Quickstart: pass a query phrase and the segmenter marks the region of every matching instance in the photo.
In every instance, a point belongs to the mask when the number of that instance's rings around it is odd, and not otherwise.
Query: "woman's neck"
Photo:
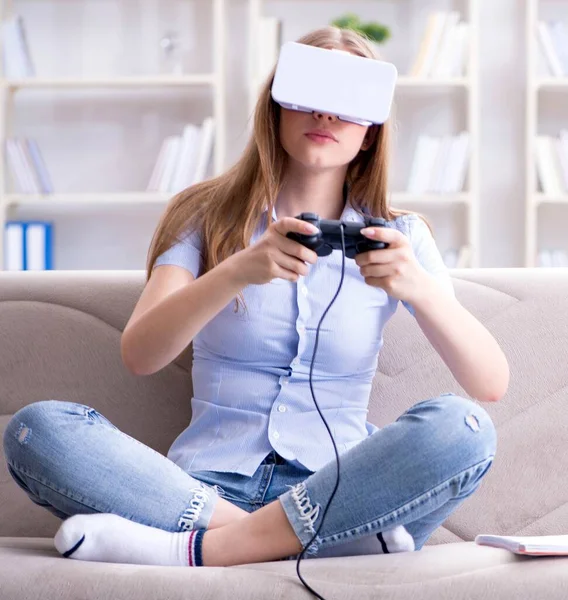
[[[345,206],[344,190],[345,172],[342,168],[334,171],[312,172],[294,176],[290,174],[287,176],[276,201],[276,211],[278,218],[290,216],[294,217],[303,212],[309,212],[316,213],[321,219],[339,219]]]

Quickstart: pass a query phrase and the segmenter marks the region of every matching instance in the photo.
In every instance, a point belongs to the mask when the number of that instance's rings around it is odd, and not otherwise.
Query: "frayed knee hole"
[[[31,429],[30,429],[26,426],[23,424],[21,424],[19,429],[17,433],[17,438],[20,443],[23,444],[27,443],[28,440],[31,433]]]

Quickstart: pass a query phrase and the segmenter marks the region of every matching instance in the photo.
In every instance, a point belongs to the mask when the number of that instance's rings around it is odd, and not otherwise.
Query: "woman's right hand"
[[[315,264],[318,254],[299,243],[286,237],[286,233],[293,232],[304,234],[313,234],[318,232],[317,228],[310,224],[292,217],[285,217],[270,224],[268,228],[257,242],[227,258],[236,270],[235,274],[244,285],[269,283],[274,277],[296,282],[300,275],[304,276],[308,274],[308,267],[305,263]]]

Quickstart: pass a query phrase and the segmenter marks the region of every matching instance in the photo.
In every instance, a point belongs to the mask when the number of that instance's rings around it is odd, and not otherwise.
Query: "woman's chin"
[[[341,161],[334,160],[328,155],[330,154],[323,151],[310,152],[305,154],[300,158],[294,159],[306,169],[323,170],[333,169],[344,166]]]

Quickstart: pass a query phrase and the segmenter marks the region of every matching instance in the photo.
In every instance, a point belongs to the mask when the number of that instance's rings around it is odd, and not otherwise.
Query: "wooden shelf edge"
[[[124,193],[76,193],[54,194],[7,194],[0,198],[0,203],[6,206],[19,206],[45,204],[47,208],[51,205],[76,204],[139,204],[166,203],[173,197],[174,193],[146,192],[126,192]]]
[[[29,89],[68,89],[101,88],[164,87],[178,87],[204,85],[214,85],[218,79],[214,73],[176,76],[134,76],[130,77],[70,79],[62,78],[33,78],[17,80],[0,80],[2,87],[10,90]]]

